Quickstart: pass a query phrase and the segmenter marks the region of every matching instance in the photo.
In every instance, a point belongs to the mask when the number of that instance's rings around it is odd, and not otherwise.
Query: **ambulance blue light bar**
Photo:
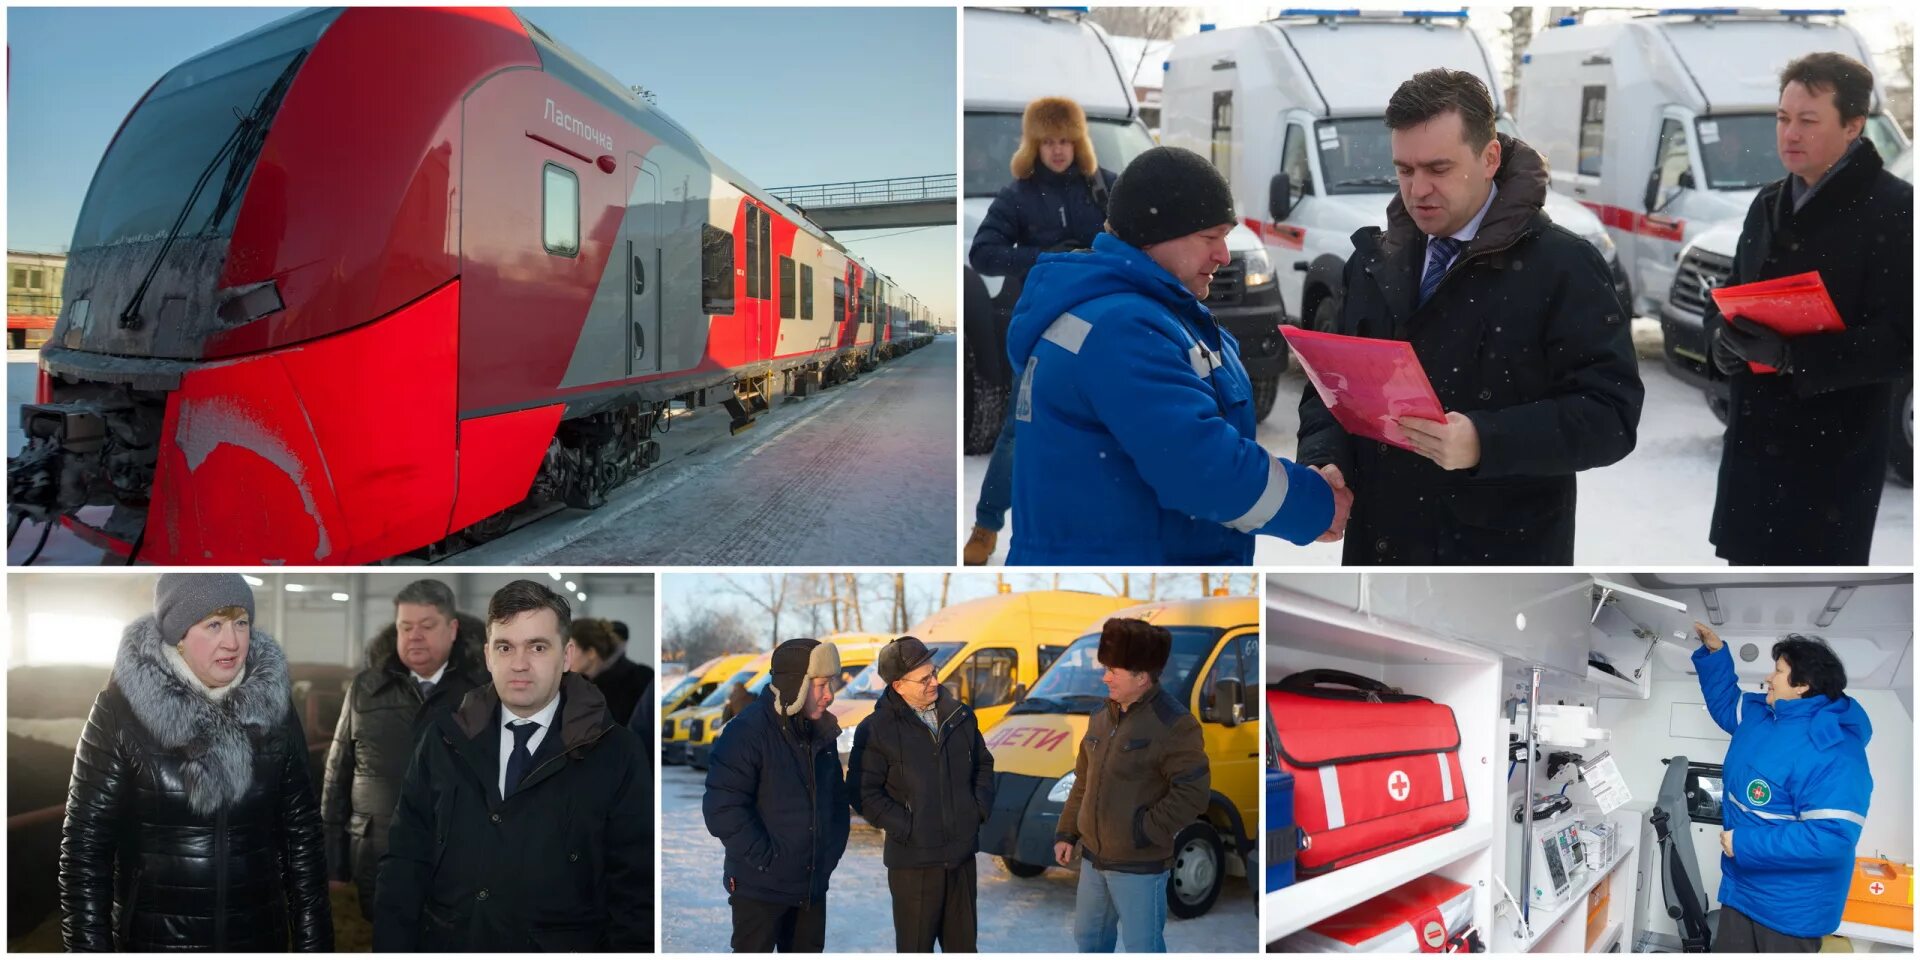
[[[1725,17],[1740,16],[1798,17],[1811,16],[1844,16],[1846,11],[1840,8],[1814,9],[1723,8],[1722,8],[1665,8],[1657,11],[1657,15],[1719,16]]]
[[[1355,18],[1378,17],[1400,17],[1466,19],[1468,15],[1465,8],[1454,10],[1403,10],[1399,11],[1319,8],[1285,8],[1278,15],[1284,17],[1309,16],[1314,17],[1350,17]]]

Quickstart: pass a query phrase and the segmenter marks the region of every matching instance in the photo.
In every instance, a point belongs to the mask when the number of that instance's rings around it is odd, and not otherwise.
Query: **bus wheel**
[[[1170,912],[1177,918],[1189,919],[1205,915],[1214,904],[1220,892],[1224,875],[1224,852],[1221,839],[1212,825],[1204,822],[1195,822],[1184,828],[1174,842],[1174,861],[1167,888],[1167,894]]]
[[[1047,869],[1044,865],[1028,863],[1007,857],[1000,857],[1000,862],[1004,869],[1011,875],[1021,878],[1029,878],[1041,875]]]

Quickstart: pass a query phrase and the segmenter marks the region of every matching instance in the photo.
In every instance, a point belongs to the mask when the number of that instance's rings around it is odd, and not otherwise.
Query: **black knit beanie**
[[[1108,226],[1120,240],[1139,248],[1227,224],[1237,223],[1230,186],[1217,169],[1197,153],[1176,147],[1158,146],[1136,156],[1120,175],[1111,192],[1108,209]]]

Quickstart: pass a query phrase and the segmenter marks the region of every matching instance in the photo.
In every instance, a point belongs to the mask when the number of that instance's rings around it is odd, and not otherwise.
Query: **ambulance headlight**
[[[1047,794],[1047,800],[1051,802],[1062,803],[1066,802],[1075,784],[1077,776],[1076,772],[1069,772],[1057,781]]]
[[[1610,261],[1616,254],[1616,246],[1609,233],[1604,228],[1594,234],[1590,235],[1586,238]]]
[[[1270,258],[1264,249],[1256,249],[1247,253],[1244,258],[1244,286],[1249,289],[1263,287],[1274,282],[1275,277]]]
[[[844,756],[850,756],[853,749],[855,732],[853,728],[843,729],[836,741],[836,745],[840,753]]]

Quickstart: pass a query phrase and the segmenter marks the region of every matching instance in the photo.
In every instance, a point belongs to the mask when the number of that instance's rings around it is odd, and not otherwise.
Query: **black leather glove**
[[[1745,361],[1769,366],[1784,372],[1790,369],[1788,341],[1775,331],[1744,319],[1736,318],[1729,321],[1723,329],[1721,340],[1727,349]]]
[[[1746,367],[1746,362],[1730,348],[1727,337],[1723,332],[1713,336],[1710,351],[1711,362],[1722,375],[1730,377]],[[1726,325],[1722,324],[1723,331]]]

